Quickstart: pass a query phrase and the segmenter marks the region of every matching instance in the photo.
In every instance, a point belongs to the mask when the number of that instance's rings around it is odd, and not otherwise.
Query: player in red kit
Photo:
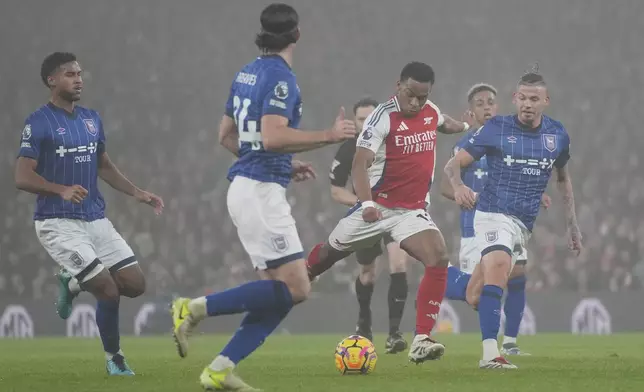
[[[372,246],[387,233],[410,255],[425,264],[425,272],[417,293],[416,335],[408,353],[410,361],[417,363],[440,358],[444,352],[444,346],[430,338],[430,333],[436,323],[446,287],[447,268],[449,264],[445,242],[440,232],[425,209],[425,199],[434,174],[436,141],[437,132],[454,133],[466,131],[470,126],[444,115],[428,98],[435,78],[433,70],[428,64],[413,62],[406,65],[401,72],[396,95],[376,108],[368,117],[359,136],[351,173],[358,202],[338,224],[330,235],[326,243],[316,245],[309,255],[307,262],[311,279],[321,274],[335,263],[357,250]]]

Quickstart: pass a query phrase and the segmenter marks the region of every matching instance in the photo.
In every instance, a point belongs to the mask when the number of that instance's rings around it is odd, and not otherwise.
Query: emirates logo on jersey
[[[433,151],[435,148],[435,142],[437,134],[435,129],[431,131],[426,131],[421,133],[417,133],[409,135],[395,135],[395,146],[403,148],[403,154],[409,154],[429,151]]]

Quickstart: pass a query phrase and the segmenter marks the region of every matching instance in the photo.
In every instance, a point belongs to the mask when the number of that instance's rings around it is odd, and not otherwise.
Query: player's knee
[[[370,285],[374,284],[375,280],[375,263],[373,263],[369,265],[361,265],[360,269],[359,278],[362,284],[365,285]]]
[[[496,251],[489,254],[484,255],[482,259],[482,264],[485,284],[491,284],[504,287],[507,282],[511,266],[511,258],[507,253]]]
[[[509,260],[504,257],[490,257],[483,259],[483,263],[486,270],[490,270],[497,271],[509,269],[512,260]]]
[[[391,254],[389,258],[389,263],[390,273],[394,274],[395,273],[402,273],[407,271],[407,262],[405,254],[400,255],[396,255],[398,256],[393,258]]]
[[[146,289],[146,281],[142,276],[139,280],[138,278],[137,281],[124,287],[120,288],[120,294],[126,297],[131,298],[135,298],[140,296],[144,294]]]
[[[139,266],[135,264],[135,265],[124,268],[117,271],[113,271],[112,275],[119,289],[120,295],[130,298],[135,298],[145,293],[146,287],[146,283],[144,275]]]
[[[116,283],[109,274],[100,274],[87,283],[91,283],[90,284],[89,290],[97,299],[105,301],[119,301],[120,296],[120,292],[118,287]]]
[[[295,304],[303,302],[307,299],[310,293],[311,289],[311,282],[307,279],[303,280],[300,279],[296,281],[285,282],[291,295],[292,299]]]
[[[442,267],[446,268],[450,265],[449,258],[446,246],[442,245],[437,245],[432,251],[432,255],[428,266],[438,267]]]

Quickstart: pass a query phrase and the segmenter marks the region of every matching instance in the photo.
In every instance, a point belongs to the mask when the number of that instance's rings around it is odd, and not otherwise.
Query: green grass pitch
[[[436,391],[445,392],[480,391],[545,392],[566,391],[601,392],[622,391],[629,392],[644,391],[644,334],[623,334],[608,336],[541,335],[520,337],[521,347],[534,355],[510,358],[520,368],[515,371],[481,370],[477,368],[480,351],[479,335],[436,335],[447,347],[444,359],[419,365],[408,363],[405,352],[394,356],[385,355],[383,350],[384,336],[376,336],[375,343],[379,356],[375,372],[366,376],[342,376],[335,371],[333,354],[336,343],[344,336],[324,335],[279,335],[270,337],[260,349],[238,367],[238,374],[248,383],[267,392],[414,391]],[[227,336],[201,336],[193,338],[188,358],[180,359],[177,355],[172,341],[169,337],[126,337],[121,342],[129,363],[137,375],[133,377],[107,377],[104,370],[104,360],[99,339],[42,338],[30,340],[0,340],[0,392],[76,391],[111,392],[176,392],[201,391],[197,377],[226,341]]]

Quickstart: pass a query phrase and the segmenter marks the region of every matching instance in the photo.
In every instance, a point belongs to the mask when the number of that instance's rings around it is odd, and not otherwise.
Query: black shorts
[[[355,252],[356,257],[357,261],[360,265],[370,265],[383,253],[381,245],[381,241],[377,241],[372,247],[362,249]],[[387,233],[382,236],[382,242],[385,247],[394,241],[390,234]]]

